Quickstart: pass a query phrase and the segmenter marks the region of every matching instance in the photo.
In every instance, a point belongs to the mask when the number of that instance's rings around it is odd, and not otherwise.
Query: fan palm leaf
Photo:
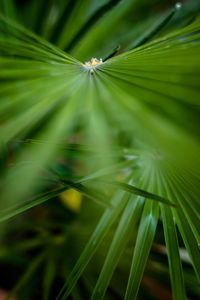
[[[145,272],[148,268],[148,258],[158,230],[158,225],[162,222],[167,254],[173,299],[187,299],[186,275],[180,253],[181,240],[189,255],[197,281],[200,277],[199,196],[199,157],[200,147],[198,130],[199,126],[200,38],[200,18],[198,14],[198,4],[194,2],[190,12],[186,7],[181,26],[172,26],[172,31],[165,28],[182,7],[180,3],[165,13],[160,15],[160,19],[141,37],[133,43],[128,36],[123,37],[126,51],[113,50],[118,41],[116,37],[117,23],[127,15],[129,10],[137,7],[137,1],[126,1],[103,1],[101,6],[98,1],[86,1],[86,5],[75,1],[69,14],[70,0],[65,6],[62,0],[57,7],[61,18],[48,23],[48,13],[43,20],[41,28],[32,26],[43,38],[13,20],[17,10],[12,1],[4,2],[4,16],[0,15],[0,96],[1,156],[8,155],[9,162],[2,167],[0,220],[4,221],[59,195],[68,188],[76,189],[87,198],[95,200],[102,205],[103,213],[74,267],[68,273],[57,299],[63,300],[77,292],[78,282],[84,278],[84,274],[90,278],[89,266],[91,261],[101,248],[103,243],[108,243],[99,276],[91,288],[91,299],[104,299],[117,267],[121,263],[128,244],[132,245],[128,269],[129,275],[126,289],[123,294],[124,299],[137,299],[140,286]],[[70,162],[71,157],[70,151],[74,151],[76,163],[83,163],[80,173],[67,175],[55,170],[59,158],[65,155]],[[50,288],[55,276],[55,265],[49,264],[46,269],[51,273],[44,283],[45,291],[44,299],[50,298]],[[105,36],[105,42],[102,46],[102,58],[107,53],[107,59],[88,58],[92,52],[100,53],[95,41]],[[16,286],[14,293],[25,285],[33,272],[28,270]],[[92,151],[85,151],[80,155],[84,144]],[[38,257],[40,264],[45,259],[44,254]],[[113,32],[113,38],[109,37],[109,32]],[[13,157],[9,156],[11,148]],[[139,21],[138,30],[142,26]],[[70,148],[74,141],[76,145]]]

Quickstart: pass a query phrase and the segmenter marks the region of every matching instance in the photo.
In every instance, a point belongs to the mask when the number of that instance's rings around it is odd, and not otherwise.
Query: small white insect
[[[93,74],[97,66],[103,63],[103,62],[102,58],[99,59],[95,58],[91,58],[91,60],[84,63],[83,65],[85,69],[90,71],[91,74]]]

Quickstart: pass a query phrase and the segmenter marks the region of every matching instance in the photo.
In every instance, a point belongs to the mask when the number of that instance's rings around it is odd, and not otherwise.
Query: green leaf
[[[12,0],[3,1],[5,16],[0,15],[0,120],[1,139],[0,150],[9,149],[1,174],[1,207],[0,220],[4,220],[46,201],[64,189],[72,187],[78,190],[87,197],[107,205],[102,216],[87,245],[85,241],[85,231],[91,230],[91,219],[95,219],[96,211],[90,203],[87,211],[83,211],[73,220],[64,218],[49,206],[53,216],[61,217],[59,230],[63,230],[66,237],[73,236],[68,252],[74,255],[84,241],[86,245],[67,281],[64,274],[70,269],[70,263],[59,255],[65,271],[54,278],[66,282],[58,298],[64,300],[72,291],[72,297],[81,299],[83,290],[91,288],[95,281],[90,272],[88,278],[91,282],[90,288],[82,282],[82,274],[91,259],[96,252],[104,238],[109,242],[108,232],[122,214],[102,270],[92,297],[102,298],[105,293],[131,230],[139,216],[136,212],[143,203],[136,200],[136,194],[146,198],[142,217],[140,221],[129,280],[125,298],[131,300],[136,298],[155,233],[160,207],[167,250],[172,290],[175,299],[185,298],[183,274],[177,235],[178,228],[191,259],[197,278],[200,278],[199,247],[200,243],[199,232],[200,225],[199,210],[199,155],[200,151],[199,130],[200,35],[199,5],[196,0],[183,4],[181,14],[170,20],[175,11],[166,10],[169,4],[165,1],[157,6],[158,1],[154,2],[155,6],[147,0],[101,1],[94,0],[74,1],[69,11],[69,1],[28,1],[26,5],[15,3],[22,22],[56,42],[61,47],[71,49],[71,53],[79,59],[87,60],[95,56],[109,58],[96,65],[86,65],[7,17],[14,18]],[[68,179],[59,177],[63,187],[36,196],[37,189],[46,186],[40,181],[42,171],[60,164],[70,170]],[[74,142],[94,150],[92,155],[86,151],[72,159],[70,145]],[[100,190],[109,187],[118,190],[109,207],[108,197]],[[10,224],[5,231],[5,239],[15,235],[18,230]],[[47,299],[52,278],[49,274],[44,285]],[[120,284],[116,288],[112,283],[109,290],[114,289],[114,295],[122,297]],[[162,275],[163,269],[167,273],[165,262],[159,262],[158,275]],[[26,139],[43,142],[19,143],[15,140],[26,140]],[[83,217],[88,226],[77,226]],[[127,175],[134,179],[130,184],[125,183]],[[121,46],[118,52],[110,53],[119,43]],[[31,229],[20,227],[26,231],[23,236],[28,236]],[[133,46],[138,46],[129,52],[123,50]],[[186,270],[189,275],[193,274],[189,266]],[[51,223],[48,217],[42,225]],[[23,281],[30,283],[37,277],[32,273],[32,281]],[[126,157],[126,152],[132,153],[132,157]],[[142,33],[145,28],[151,28],[148,32]],[[55,229],[48,227],[49,234]],[[40,218],[36,215],[35,225]],[[170,21],[169,26],[160,32]],[[74,178],[81,179],[74,183]],[[80,286],[76,283],[80,278]],[[41,244],[41,249],[47,245]],[[194,294],[198,294],[197,287]],[[146,298],[144,293],[141,297]]]
[[[109,184],[117,187],[123,190],[133,194],[137,195],[154,200],[160,202],[164,203],[171,206],[176,206],[176,204],[162,197],[152,193],[146,191],[142,189],[140,189],[132,185],[125,183],[113,181],[104,181],[105,184]]]
[[[176,4],[172,9],[159,19],[156,22],[156,24],[153,24],[151,28],[147,31],[149,32],[145,32],[142,37],[141,37],[132,44],[130,48],[132,48],[132,49],[140,46],[146,43],[150,40],[166,26],[170,21],[173,17],[176,12],[181,8],[182,4],[180,3],[178,4]]]
[[[43,203],[57,196],[62,192],[66,190],[66,187],[59,187],[55,189],[51,191],[50,191],[40,194],[32,199],[23,203],[14,206],[10,206],[8,209],[2,210],[1,209],[0,216],[0,222],[6,221],[7,220],[21,213],[25,212],[25,211]]]
[[[99,300],[104,298],[104,295],[109,284],[110,280],[118,262],[123,251],[131,235],[140,216],[142,210],[143,202],[139,199],[133,199],[134,196],[131,196],[126,206],[122,215],[114,236],[107,254],[104,264],[102,268],[97,282],[95,287],[93,291],[92,297],[91,299]]]
[[[192,224],[193,220],[191,219],[194,217],[188,218],[186,217],[184,211],[181,207],[180,209],[176,210],[173,209],[173,217],[175,220],[178,226],[178,228],[184,241],[187,250],[190,256],[197,278],[200,279],[200,272],[199,274],[200,263],[198,258],[200,254],[200,251],[198,241],[192,230]],[[174,186],[174,182],[170,181],[168,177],[161,175],[160,176],[159,181],[163,183],[162,184],[166,193],[166,195],[171,196],[173,195],[177,200],[181,198],[177,191],[176,186]]]
[[[171,282],[172,287],[173,299],[186,299],[185,289],[184,285],[183,276],[183,272],[180,259],[178,242],[176,230],[173,218],[173,215],[170,208],[165,207],[161,206],[162,220],[164,228],[165,238],[167,250],[168,259],[169,263],[169,267]]]
[[[96,227],[92,235],[87,243],[78,260],[62,289],[56,299],[60,299],[64,300],[70,293],[80,277],[89,262],[95,253],[99,245],[102,241],[104,237],[113,223],[117,218],[126,204],[127,202],[127,198],[124,193],[120,191],[116,193],[111,202],[113,208],[109,209],[106,209]]]
[[[105,207],[109,207],[111,208],[108,197],[105,200],[106,196],[105,195],[101,195],[100,196],[99,191],[89,188],[80,183],[73,182],[65,180],[60,181],[62,182],[66,189],[70,187],[75,189],[80,192],[88,198],[92,200]]]
[[[126,300],[131,299],[137,299],[137,295],[139,288],[148,257],[153,240],[155,233],[158,219],[159,209],[158,204],[148,200],[145,204],[138,232],[135,246],[134,251],[128,283],[125,298]]]

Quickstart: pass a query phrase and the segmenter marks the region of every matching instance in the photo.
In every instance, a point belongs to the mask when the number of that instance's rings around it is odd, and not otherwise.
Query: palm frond
[[[4,15],[0,15],[0,126],[1,186],[0,221],[8,220],[12,217],[45,203],[54,217],[57,208],[62,223],[59,227],[62,236],[58,243],[52,242],[47,245],[52,251],[47,262],[44,257],[47,248],[40,248],[42,255],[37,256],[24,275],[13,290],[14,294],[23,289],[40,264],[46,263],[43,299],[49,299],[57,270],[53,261],[55,249],[60,249],[60,260],[64,268],[58,278],[64,285],[56,299],[64,300],[72,293],[76,299],[83,299],[81,285],[90,295],[91,299],[105,299],[116,278],[116,267],[125,267],[128,280],[122,291],[115,290],[120,299],[140,299],[140,286],[148,282],[148,271],[156,269],[150,253],[156,244],[161,222],[163,230],[163,241],[167,256],[163,265],[168,262],[173,299],[187,299],[188,285],[192,279],[199,280],[200,276],[199,248],[200,242],[199,232],[200,224],[199,210],[200,148],[199,136],[200,62],[200,29],[199,4],[194,1],[182,5],[178,3],[173,7],[152,17],[142,23],[138,20],[132,20],[131,13],[141,12],[141,5],[148,6],[147,1],[90,1],[73,1],[59,1],[48,1],[49,7],[45,12],[46,1],[36,2],[35,7],[41,14],[30,17],[30,25],[40,36],[19,24],[19,13],[15,1],[1,1]],[[62,192],[71,187],[83,195],[83,199],[92,199],[100,205],[84,203],[88,209],[83,210],[73,226],[69,220],[66,227],[62,208],[57,200]],[[189,275],[185,271],[186,267],[180,251],[180,243],[189,254]],[[101,261],[102,267],[98,275],[91,263],[95,257]],[[76,226],[83,218],[88,225],[88,239],[86,243],[83,226]],[[75,250],[66,246],[70,235],[76,236],[72,239]],[[163,267],[158,270],[166,276],[167,268]],[[37,21],[46,11],[40,27]],[[78,252],[79,257],[74,266],[74,255]],[[128,248],[128,263],[123,255]],[[150,28],[140,36],[141,29]],[[92,54],[102,54],[97,60]],[[137,26],[133,34],[132,22]],[[68,261],[65,252],[73,259]],[[103,251],[103,259],[97,251]],[[200,292],[195,288],[195,296]],[[51,21],[50,15],[56,13]],[[29,296],[25,293],[22,300]],[[61,49],[68,49],[69,54]],[[125,29],[124,35],[119,33]]]

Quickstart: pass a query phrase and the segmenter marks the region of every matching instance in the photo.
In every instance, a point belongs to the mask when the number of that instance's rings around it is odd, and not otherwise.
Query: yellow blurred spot
[[[121,172],[122,173],[120,173],[116,176],[116,180],[121,181],[122,181],[126,178],[125,174]]]
[[[82,197],[81,193],[73,189],[69,189],[60,194],[60,198],[62,203],[69,209],[75,212],[79,212],[81,207]]]

